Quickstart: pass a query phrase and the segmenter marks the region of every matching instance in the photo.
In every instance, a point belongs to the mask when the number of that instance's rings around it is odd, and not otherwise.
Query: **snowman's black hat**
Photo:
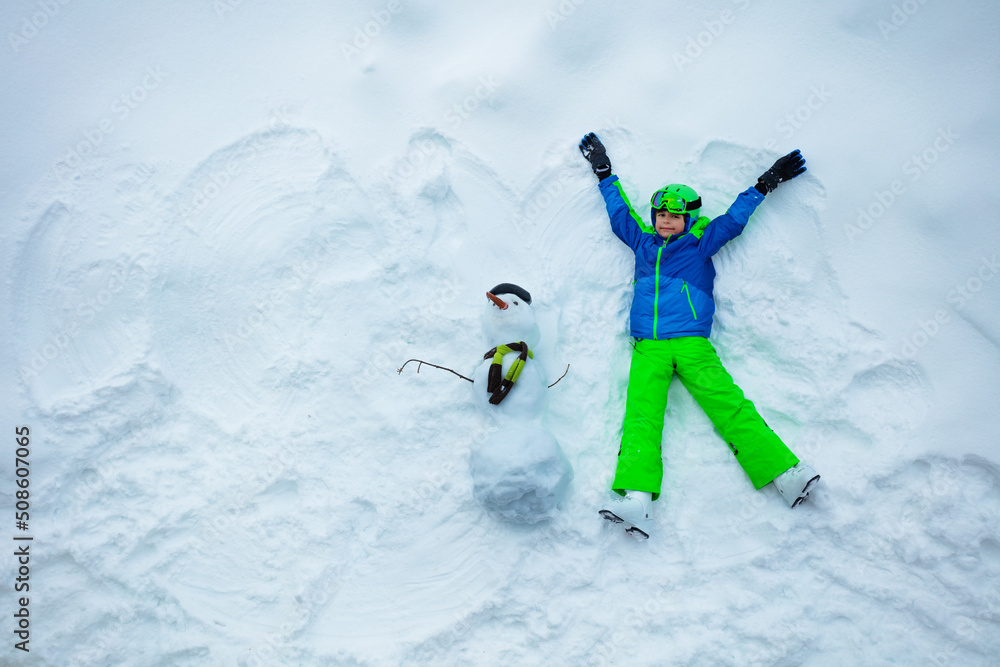
[[[528,291],[515,284],[507,283],[500,283],[489,292],[497,297],[504,294],[511,294],[519,297],[524,300],[527,304],[531,305],[531,297]]]

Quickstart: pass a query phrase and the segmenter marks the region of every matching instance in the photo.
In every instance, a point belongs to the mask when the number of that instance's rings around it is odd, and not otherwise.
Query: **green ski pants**
[[[638,340],[632,353],[622,438],[612,489],[619,493],[629,490],[652,492],[655,500],[660,494],[663,471],[661,444],[668,390],[674,372],[705,412],[729,447],[755,487],[759,490],[799,460],[768,426],[723,366],[714,347],[705,337],[682,337],[662,340]]]

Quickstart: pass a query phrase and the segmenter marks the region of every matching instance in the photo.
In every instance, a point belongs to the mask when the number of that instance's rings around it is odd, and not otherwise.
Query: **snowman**
[[[534,523],[552,518],[573,477],[572,468],[555,438],[541,423],[548,405],[548,389],[542,368],[534,358],[534,350],[542,336],[532,308],[530,294],[518,285],[503,283],[489,291],[481,320],[483,334],[488,344],[493,345],[473,374],[474,403],[490,419],[493,427],[483,441],[473,446],[470,461],[475,498],[487,512],[499,518],[515,522]]]

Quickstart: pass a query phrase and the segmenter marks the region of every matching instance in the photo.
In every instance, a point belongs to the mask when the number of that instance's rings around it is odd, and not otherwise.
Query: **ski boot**
[[[799,461],[794,467],[790,468],[773,480],[775,486],[782,497],[791,507],[795,507],[808,498],[810,492],[820,480],[820,476],[812,467]]]
[[[602,517],[616,524],[620,523],[625,524],[625,533],[637,539],[648,539],[649,535],[651,520],[652,493],[628,490],[624,497],[615,494],[613,499],[609,500],[599,512]]]

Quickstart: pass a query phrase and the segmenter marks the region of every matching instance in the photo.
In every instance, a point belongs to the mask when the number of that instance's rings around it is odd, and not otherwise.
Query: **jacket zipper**
[[[652,339],[657,340],[658,309],[659,293],[659,281],[660,277],[659,273],[660,259],[664,245],[660,245],[657,255],[657,259],[655,269],[655,283],[654,306],[653,338]]]
[[[685,292],[692,313],[695,320],[697,320],[697,314],[692,301],[688,285],[686,281],[682,281],[683,286],[681,291]]]

